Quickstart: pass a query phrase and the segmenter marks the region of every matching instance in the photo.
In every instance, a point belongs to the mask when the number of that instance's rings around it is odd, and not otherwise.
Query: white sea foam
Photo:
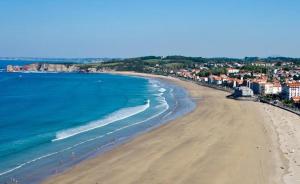
[[[162,93],[163,93],[167,90],[164,88],[160,88],[158,91]]]
[[[112,134],[131,127],[144,123],[161,115],[169,109],[169,105],[166,100],[163,96],[166,89],[159,86],[159,82],[151,79],[151,83],[153,87],[158,88],[159,93],[154,96],[157,96],[156,100],[158,100],[159,104],[155,106],[156,109],[160,109],[160,112],[150,117],[138,122],[121,127],[110,132],[108,132],[103,135],[98,136],[78,143],[64,149],[41,156],[20,164],[13,168],[0,173],[0,176],[5,175],[21,168],[36,161],[50,157],[58,154],[75,148],[81,145],[104,137],[104,136]],[[74,128],[59,132],[56,134],[56,138],[51,141],[56,141],[68,138],[84,132],[86,132],[109,124],[135,115],[140,113],[144,111],[150,107],[150,100],[147,100],[146,104],[134,107],[125,108],[117,111],[109,115],[103,119],[96,121],[94,121],[86,125]],[[164,118],[170,114],[169,113],[162,118]]]
[[[159,84],[160,82],[156,80],[152,79],[149,79],[149,82],[151,86],[155,88],[159,88],[160,87]]]
[[[154,96],[161,96],[165,93],[156,93],[158,94],[154,94]]]
[[[115,133],[122,130],[133,126],[138,125],[150,120],[155,118],[166,112],[169,108],[169,106],[166,102],[162,107],[164,107],[164,109],[160,112],[159,113],[152,116],[144,120],[128,125],[124,126],[113,131],[106,134],[110,134]]]
[[[18,165],[18,166],[15,167],[11,169],[5,171],[1,173],[0,172],[0,176],[5,175],[12,172],[25,166],[32,163],[42,159],[47,158],[51,156],[53,156],[59,153],[61,153],[72,149],[76,147],[78,147],[78,146],[91,141],[104,137],[106,135],[100,135],[102,136],[98,136],[91,139],[89,139],[85,141],[80,142],[71,146],[66,148],[59,151],[54,152],[38,157],[31,160]]]
[[[143,105],[132,107],[124,108],[117,111],[111,114],[100,120],[94,121],[91,122],[85,125],[74,128],[73,128],[58,132],[56,135],[56,138],[51,141],[56,141],[65,139],[82,133],[98,128],[102,127],[117,121],[122,120],[140,113],[144,111],[150,107],[150,100],[147,100],[147,103]]]
[[[27,165],[42,159],[44,159],[58,154],[72,149],[77,147],[88,142],[90,142],[104,137],[104,136],[112,134],[128,128],[133,126],[141,124],[154,118],[155,118],[164,113],[168,110],[169,106],[167,103],[166,103],[163,110],[159,113],[152,116],[144,120],[128,125],[122,127],[110,132],[108,132],[103,135],[98,136],[84,141],[78,143],[64,149],[54,152],[38,157],[26,162],[22,163],[17,166],[13,168],[0,173],[0,176],[5,175],[21,168]],[[150,105],[150,101],[148,100],[146,105]]]
[[[160,86],[158,84],[154,84],[152,85],[154,88],[158,88]]]
[[[148,100],[146,104],[134,107],[125,108],[115,112],[111,114],[105,118],[101,120],[92,122],[86,125],[71,129],[60,132],[57,133],[56,138],[52,141],[56,141],[68,138],[81,133],[97,128],[104,126],[109,124],[129,117],[135,115],[144,111],[150,107],[150,100]],[[155,118],[161,115],[166,112],[170,108],[164,96],[165,89],[162,93],[160,90],[157,90],[161,92],[156,95],[159,103],[155,108],[159,109],[161,108],[160,112],[150,117],[138,122],[121,127],[110,132],[108,132],[103,135],[98,136],[78,143],[64,149],[41,156],[26,162],[22,163],[17,166],[13,168],[0,173],[0,176],[5,175],[23,167],[26,165],[30,164],[39,160],[47,158],[58,154],[75,148],[81,145],[104,137],[104,136],[112,134],[131,127],[138,125]],[[169,113],[163,117],[164,118],[171,113]]]

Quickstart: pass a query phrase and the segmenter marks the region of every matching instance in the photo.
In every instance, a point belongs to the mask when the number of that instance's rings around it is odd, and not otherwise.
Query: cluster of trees
[[[244,66],[240,68],[243,70],[250,71],[256,73],[265,73],[266,75],[267,71],[267,68],[262,66],[258,66],[247,64],[248,65],[244,65]]]
[[[254,72],[258,72],[267,73],[266,67],[249,65],[252,62],[260,61],[267,62],[273,62],[277,65],[281,65],[281,62],[289,62],[300,63],[300,59],[295,58],[275,57],[263,58],[263,59],[256,57],[247,57],[243,59],[231,58],[210,58],[196,57],[174,56],[168,56],[164,57],[158,56],[147,56],[143,57],[132,58],[122,59],[117,59],[105,60],[105,62],[97,63],[91,65],[79,66],[85,69],[91,66],[99,68],[108,68],[116,70],[122,70],[129,71],[129,70],[141,72],[148,72],[162,70],[160,71],[169,70],[176,70],[181,69],[196,68],[200,64],[204,64],[212,65],[207,72],[206,69],[198,75],[202,76],[206,76],[211,73],[216,75],[225,74],[226,72],[225,68],[215,67],[214,68],[214,64],[227,63],[233,62],[238,63],[246,63],[246,65],[240,69]]]

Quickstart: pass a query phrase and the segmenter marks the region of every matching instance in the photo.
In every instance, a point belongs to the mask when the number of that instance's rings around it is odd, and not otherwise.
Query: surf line
[[[51,141],[53,142],[65,139],[94,129],[102,127],[115,122],[118,121],[125,119],[138,114],[144,111],[150,107],[150,100],[148,99],[146,104],[138,106],[125,108],[119,110],[112,113],[108,115],[103,119],[95,121],[93,121],[85,125],[69,129],[59,132],[56,134],[56,138]]]

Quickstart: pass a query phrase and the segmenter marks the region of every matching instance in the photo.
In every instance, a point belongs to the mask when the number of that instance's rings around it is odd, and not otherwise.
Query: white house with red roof
[[[294,97],[299,97],[300,95],[300,82],[298,82],[292,81],[294,82],[289,82],[284,85],[282,89],[282,93],[284,98],[288,99],[292,99]]]

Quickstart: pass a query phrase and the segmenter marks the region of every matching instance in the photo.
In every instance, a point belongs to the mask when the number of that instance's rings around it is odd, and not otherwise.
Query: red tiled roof
[[[300,101],[300,96],[294,96],[296,97],[292,97],[292,100],[297,103],[299,103]]]
[[[290,87],[300,87],[300,82],[294,82],[290,83],[287,83],[287,86]]]

